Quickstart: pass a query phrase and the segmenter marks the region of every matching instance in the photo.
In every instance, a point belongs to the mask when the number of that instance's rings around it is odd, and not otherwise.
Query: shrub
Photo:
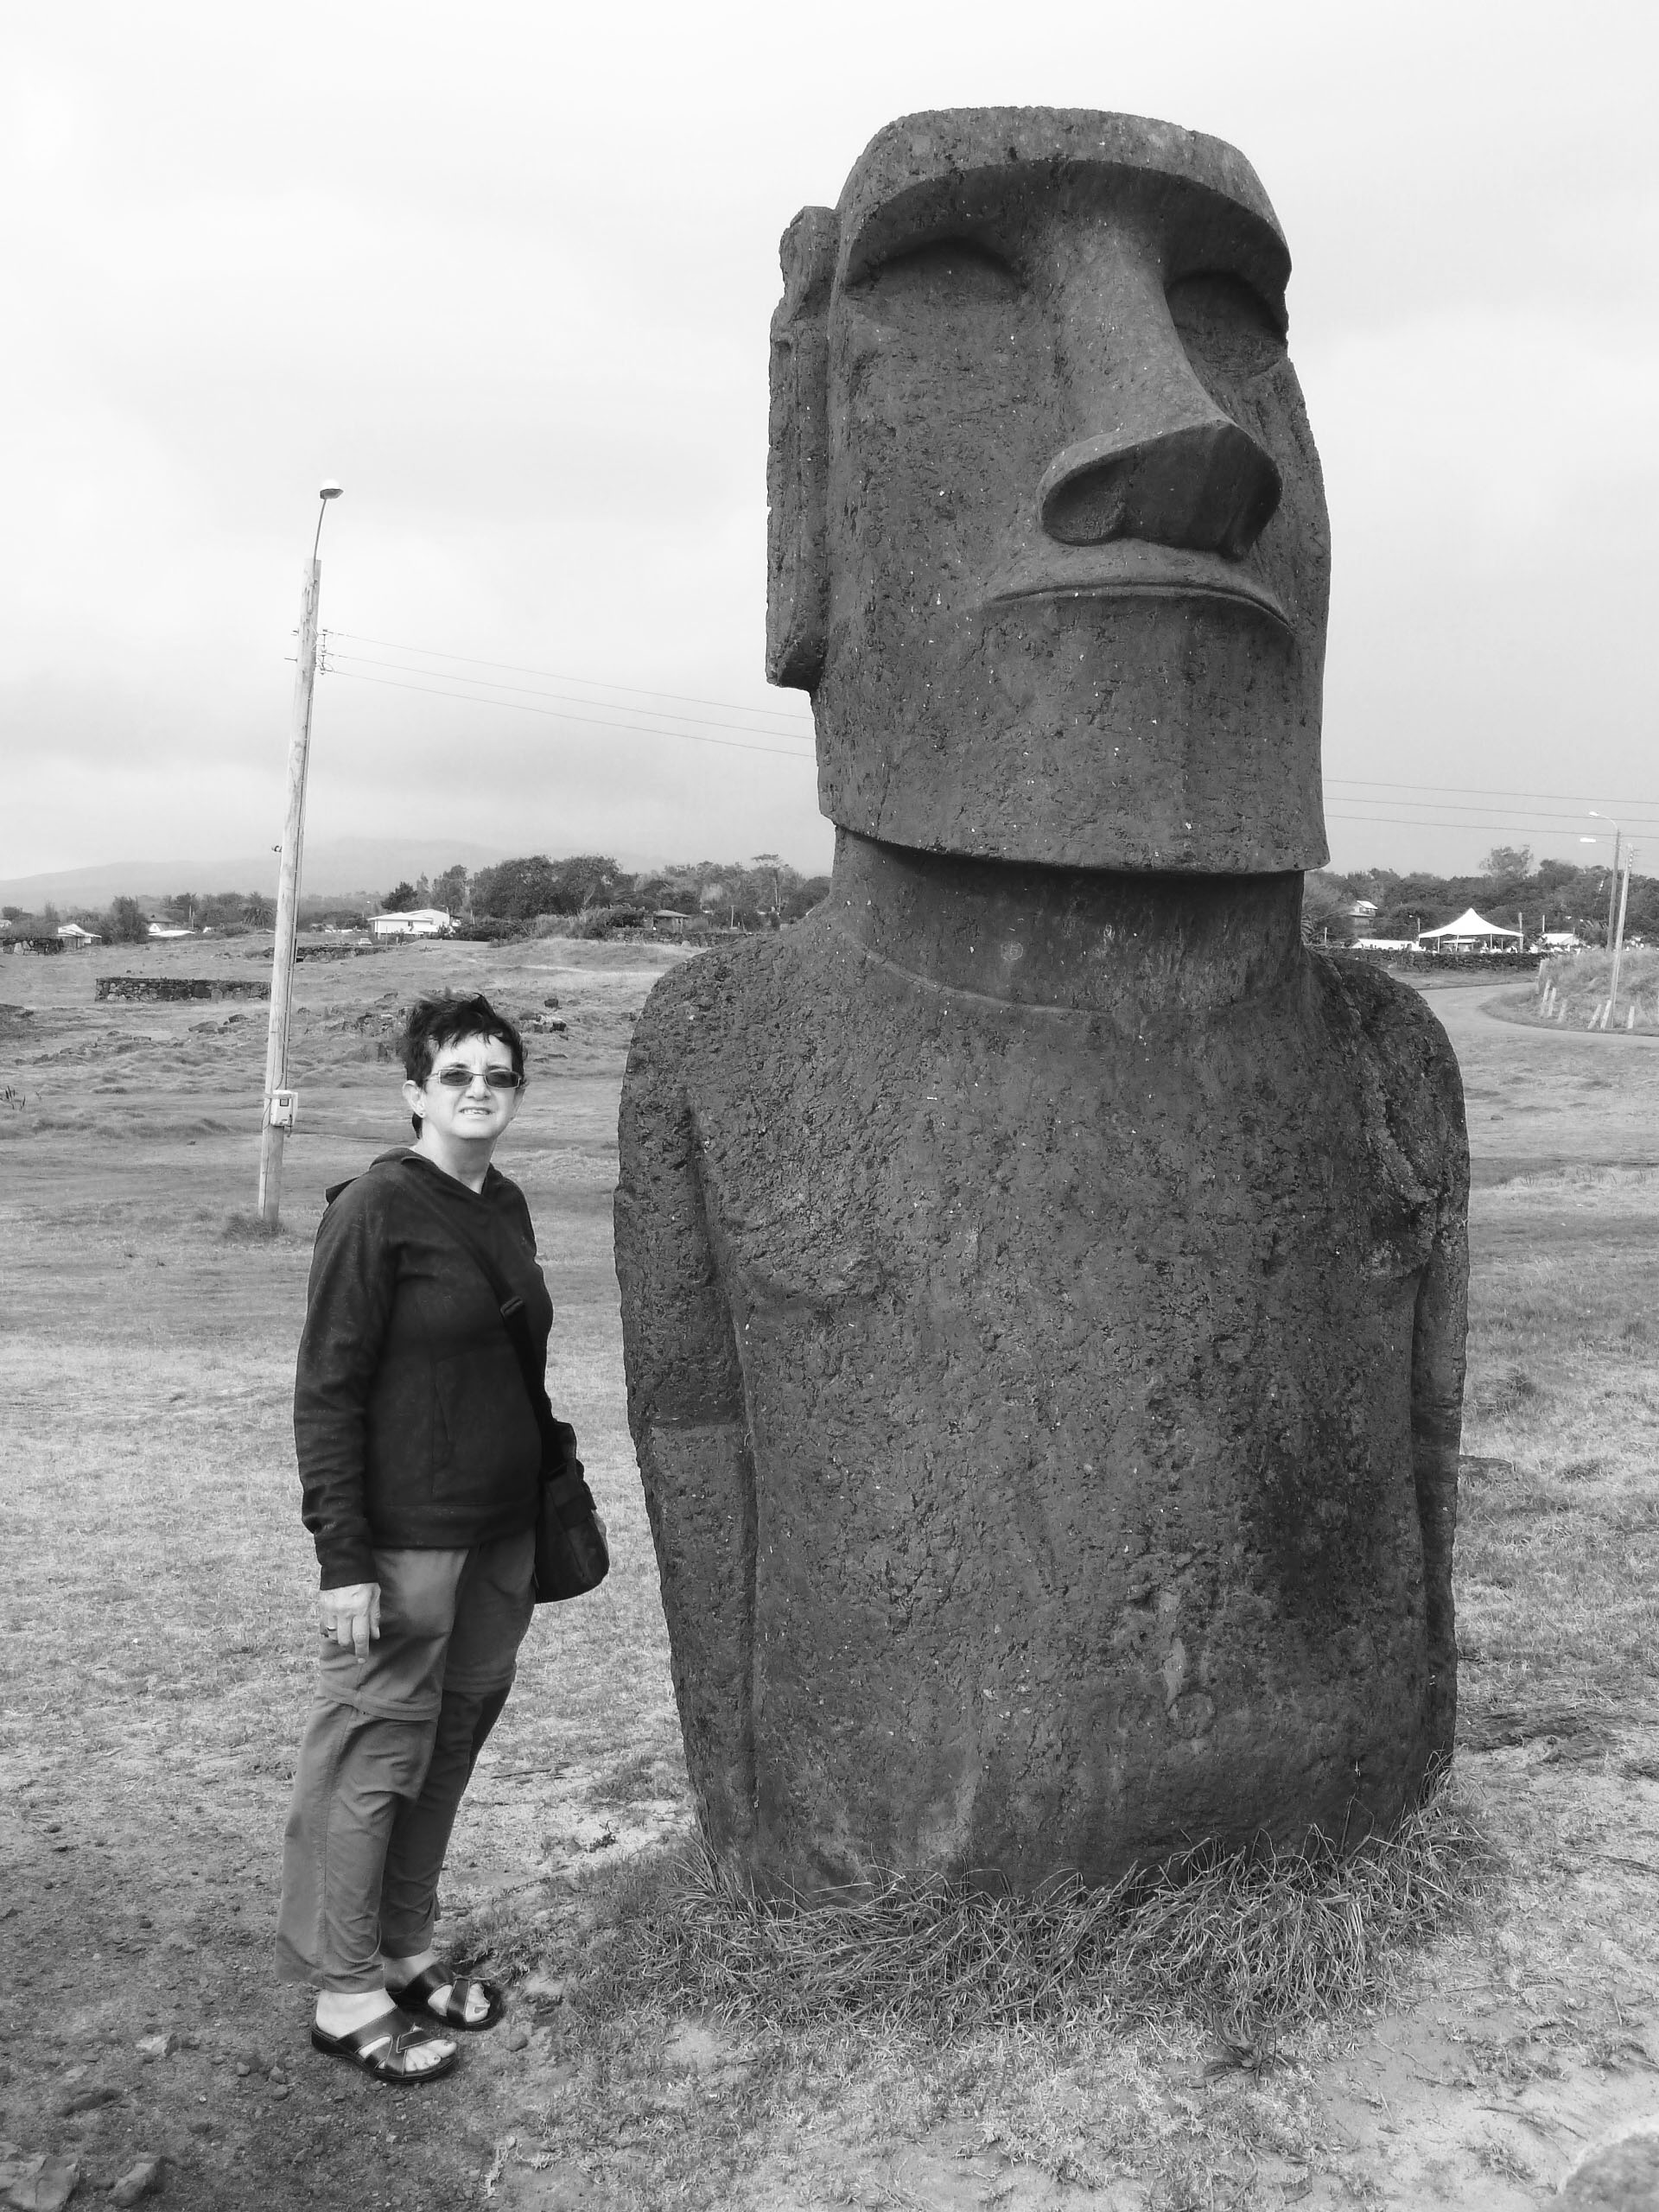
[[[452,934],[455,939],[495,944],[517,940],[531,933],[531,924],[499,916],[481,914],[456,919]]]
[[[149,919],[135,899],[122,896],[116,899],[107,914],[99,918],[99,929],[107,943],[114,944],[142,944],[149,941]]]

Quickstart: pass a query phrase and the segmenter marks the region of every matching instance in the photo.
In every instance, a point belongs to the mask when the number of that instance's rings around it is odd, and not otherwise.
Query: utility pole
[[[262,1220],[273,1232],[278,1224],[284,1138],[294,1125],[297,1098],[286,1086],[289,1033],[303,838],[305,799],[316,654],[321,569],[318,555],[321,529],[328,502],[340,496],[342,487],[332,482],[322,486],[313,552],[303,582],[287,783],[286,806],[278,883],[257,1208]]]
[[[1610,880],[1606,942],[1611,945],[1613,942],[1615,929],[1615,898],[1619,880],[1622,838],[1622,826],[1616,825],[1615,849],[1611,876]]]
[[[1610,948],[1613,942],[1615,929],[1615,902],[1619,876],[1622,841],[1622,825],[1617,818],[1608,817],[1592,809],[1588,810],[1590,817],[1609,823],[1615,828],[1615,849],[1611,876],[1610,880],[1605,943]],[[1581,838],[1580,842],[1597,842],[1596,838]]]
[[[1610,998],[1605,1027],[1611,1029],[1616,1007],[1624,934],[1627,911],[1632,852],[1627,849],[1621,890],[1618,902],[1617,930],[1614,938],[1610,982]]]

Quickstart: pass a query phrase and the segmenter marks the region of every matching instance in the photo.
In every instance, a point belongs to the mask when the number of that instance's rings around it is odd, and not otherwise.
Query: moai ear
[[[779,244],[785,292],[771,325],[768,491],[766,675],[772,684],[811,690],[818,681],[825,650],[829,589],[826,529],[829,446],[828,417],[828,314],[838,244],[838,219],[832,209],[808,207],[795,217]]]

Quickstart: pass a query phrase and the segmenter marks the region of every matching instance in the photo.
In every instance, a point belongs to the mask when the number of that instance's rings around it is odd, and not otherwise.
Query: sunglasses
[[[447,1089],[459,1091],[469,1088],[481,1072],[483,1079],[489,1088],[495,1090],[512,1091],[520,1087],[527,1078],[508,1069],[493,1067],[482,1071],[452,1065],[435,1071],[430,1080]]]

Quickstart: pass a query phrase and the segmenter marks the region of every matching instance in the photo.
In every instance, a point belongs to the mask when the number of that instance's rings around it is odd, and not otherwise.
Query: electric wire
[[[1402,817],[1369,811],[1353,814],[1350,818],[1421,822],[1425,826],[1468,827],[1532,825],[1547,833],[1565,827],[1578,827],[1582,834],[1583,816],[1512,806],[1435,805],[1431,802],[1422,802],[1423,810]],[[1625,817],[1622,824],[1625,838],[1637,832],[1650,836],[1659,826],[1659,821]],[[1332,805],[1356,804],[1347,793],[1326,789]],[[1380,801],[1376,804],[1413,807],[1418,803],[1399,798],[1392,802]],[[1588,842],[1611,842],[1594,837]]]
[[[550,720],[637,736],[664,736],[806,761],[811,728],[738,702],[583,677],[531,664],[509,663],[331,629],[321,635],[323,670],[351,679],[479,705],[504,707]],[[1421,785],[1390,779],[1326,776],[1327,819],[1349,824],[1543,834],[1589,819],[1588,796],[1523,787]],[[624,695],[628,700],[664,700],[664,707],[637,706],[454,671],[483,668]],[[1604,808],[1623,807],[1622,827],[1627,834],[1659,835],[1659,812],[1648,816],[1656,801],[1601,798]],[[339,640],[449,665],[427,669],[339,651]],[[747,716],[754,727],[723,735],[706,734],[732,726],[681,711],[690,705]],[[770,734],[798,741],[788,747],[753,742]],[[1554,805],[1583,805],[1583,813],[1555,813]],[[525,698],[553,700],[556,707],[525,705]],[[1389,805],[1414,810],[1407,814],[1375,810]],[[1404,795],[1419,790],[1435,796],[1421,801]],[[1390,794],[1387,799],[1364,797],[1370,791]],[[1530,800],[1550,802],[1549,805],[1516,804]]]
[[[520,703],[512,700],[481,698],[463,691],[441,690],[424,683],[399,683],[395,678],[369,675],[355,670],[334,668],[331,664],[330,672],[343,676],[346,680],[418,692],[425,696],[518,711],[557,722],[574,722],[612,732],[654,737],[677,736],[690,741],[785,758],[799,764],[812,765],[812,756],[797,749],[755,744],[734,738],[722,738],[694,732],[651,728]]]
[[[1452,831],[1478,832],[1482,835],[1499,835],[1505,831],[1522,836],[1551,834],[1525,821],[1495,819],[1485,823],[1458,821],[1432,817],[1403,817],[1382,814],[1347,814],[1332,806],[1325,809],[1325,820],[1361,826],[1396,826]],[[1611,859],[1605,862],[1591,860],[1580,864],[1586,868],[1611,867]],[[1636,841],[1627,837],[1624,849],[1633,852]]]
[[[511,673],[540,676],[556,683],[575,683],[593,690],[612,690],[642,697],[677,701],[683,704],[701,705],[772,720],[810,739],[810,727],[786,724],[775,709],[760,709],[727,701],[615,683],[605,679],[592,679],[519,664],[511,664],[378,639],[341,631],[328,631],[327,636],[375,646],[378,650],[395,652],[473,666],[493,668]]]
[[[531,697],[552,699],[572,706],[609,710],[613,703],[603,699],[587,699],[525,684],[502,684],[480,677],[449,676],[444,671],[409,669],[397,663],[334,652],[327,659],[329,672],[352,673],[360,668],[391,671],[396,674],[476,687],[486,691],[508,692]],[[652,720],[691,722],[705,728],[729,728],[728,724],[709,721],[707,717],[636,706],[622,711],[651,716]],[[752,735],[792,735],[798,734],[785,728],[765,727],[747,733]],[[810,741],[812,734],[810,729],[803,734]],[[480,700],[479,703],[498,703],[491,700]]]

